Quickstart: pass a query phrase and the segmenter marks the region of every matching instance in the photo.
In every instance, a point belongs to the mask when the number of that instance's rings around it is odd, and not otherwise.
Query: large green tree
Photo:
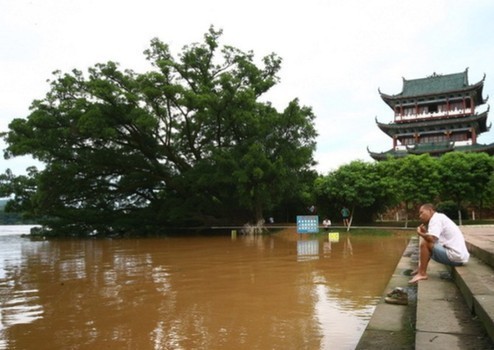
[[[462,223],[461,208],[464,203],[470,203],[481,208],[483,202],[488,201],[492,196],[492,176],[494,168],[492,157],[484,153],[473,153],[451,152],[442,156],[439,160],[441,179],[441,197],[445,200],[451,200],[456,203],[458,211],[458,220]]]
[[[331,202],[340,207],[347,206],[351,209],[352,219],[356,211],[360,211],[362,220],[371,220],[373,215],[377,213],[387,206],[392,200],[393,195],[392,191],[392,187],[388,181],[387,177],[381,175],[378,166],[374,163],[368,163],[358,160],[342,166],[329,174],[316,179],[314,189],[319,201]]]
[[[125,230],[176,224],[234,223],[244,220],[260,220],[264,212],[282,201],[284,195],[295,189],[313,164],[316,132],[313,125],[314,116],[311,109],[300,105],[297,99],[290,102],[284,111],[279,112],[268,102],[259,99],[277,83],[281,60],[275,53],[264,57],[260,66],[256,65],[252,52],[243,52],[231,46],[220,47],[219,40],[222,33],[211,27],[204,37],[204,42],[184,47],[178,58],[174,58],[167,45],[155,38],[145,54],[152,66],[148,72],[139,74],[130,70],[121,70],[115,62],[94,65],[86,74],[78,70],[67,73],[56,72],[46,97],[33,102],[30,115],[25,119],[14,119],[5,138],[7,143],[6,156],[30,155],[44,163],[46,167],[36,175],[36,212],[46,218],[44,223],[52,228],[84,231],[114,229]]]
[[[404,204],[405,208],[406,216],[405,226],[408,227],[408,216],[410,209],[415,209],[417,205],[430,202],[431,203],[437,199],[440,189],[440,179],[438,161],[427,154],[421,155],[412,155],[402,158],[389,159],[381,163],[386,170],[385,175],[393,184],[394,188],[394,192],[398,201]]]
[[[477,208],[480,213],[481,213],[485,205],[492,205],[494,198],[494,159],[486,153],[469,153],[468,158],[470,159],[472,178],[473,190],[469,196],[469,200],[473,206]]]

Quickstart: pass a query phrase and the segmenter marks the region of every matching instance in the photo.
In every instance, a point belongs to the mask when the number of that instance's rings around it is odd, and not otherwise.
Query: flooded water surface
[[[0,225],[0,349],[276,349],[354,349],[408,242],[406,237],[362,236],[344,232],[330,239],[327,235],[298,235],[294,228],[263,236],[199,236],[128,239],[70,239],[47,241],[31,241]]]

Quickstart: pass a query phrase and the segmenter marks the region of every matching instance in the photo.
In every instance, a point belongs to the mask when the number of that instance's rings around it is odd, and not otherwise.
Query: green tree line
[[[70,73],[55,72],[46,96],[32,103],[29,116],[12,120],[8,131],[1,134],[7,145],[4,153],[6,158],[29,155],[43,163],[45,169],[27,168],[27,175],[17,176],[9,170],[0,175],[0,197],[11,197],[5,208],[5,212],[22,213],[24,219],[35,220],[55,234],[154,232],[170,227],[208,227],[218,225],[241,225],[247,222],[256,223],[269,215],[282,222],[293,221],[296,215],[309,213],[306,208],[316,206],[320,215],[336,216],[342,206],[348,206],[358,221],[369,222],[386,209],[404,203],[408,211],[421,202],[453,201],[457,209],[468,204],[481,209],[492,205],[492,158],[486,154],[450,153],[438,159],[423,155],[372,163],[355,161],[325,175],[316,174],[314,157],[316,134],[313,110],[294,99],[280,112],[266,100],[266,95],[278,82],[282,59],[275,54],[266,56],[256,63],[255,54],[219,43],[222,32],[211,27],[201,42],[188,45],[175,58],[166,44],[154,38],[144,54],[150,65],[149,71],[142,73],[122,69],[114,62],[96,64],[85,72],[75,69]]]
[[[416,210],[419,205],[427,202],[434,203],[449,203],[455,210],[448,214],[455,219],[462,220],[462,209],[466,206],[475,208],[479,215],[487,208],[491,208],[494,203],[494,161],[492,157],[485,153],[450,152],[438,158],[432,157],[428,154],[418,155],[410,155],[402,158],[390,159],[376,163],[368,163],[360,161],[354,161],[341,167],[325,176],[320,176],[316,179],[314,187],[314,197],[324,215],[338,215],[340,207],[345,206],[350,208],[354,216],[362,222],[371,222],[376,219],[378,214],[402,204],[408,216],[413,209],[412,215],[416,216]]]

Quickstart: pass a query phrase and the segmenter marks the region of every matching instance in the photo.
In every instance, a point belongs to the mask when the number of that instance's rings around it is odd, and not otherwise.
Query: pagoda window
[[[431,105],[427,108],[429,109],[429,113],[437,113],[438,111],[438,105]]]
[[[459,133],[451,135],[450,139],[453,141],[467,141],[469,139],[467,134],[465,133]]]
[[[401,110],[400,106],[395,106],[395,117],[398,116],[402,115],[401,114]]]
[[[401,144],[404,145],[413,145],[415,143],[415,139],[412,137],[407,137],[409,138],[404,138],[401,140]]]
[[[418,108],[418,114],[424,114],[429,113],[429,110],[428,106],[421,106],[419,107]]]
[[[438,142],[442,142],[447,141],[447,139],[446,135],[425,135],[427,136],[422,136],[420,139],[420,143],[423,144],[434,143]]]
[[[464,110],[463,101],[459,101],[457,102],[451,102],[450,104],[450,108],[449,110],[453,112],[458,111]]]
[[[409,116],[415,114],[415,107],[405,107],[403,112],[404,116]]]

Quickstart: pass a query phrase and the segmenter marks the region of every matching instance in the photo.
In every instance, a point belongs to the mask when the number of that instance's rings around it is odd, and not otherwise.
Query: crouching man
[[[419,250],[419,262],[418,269],[411,274],[415,276],[408,282],[414,284],[421,280],[425,280],[428,278],[427,273],[428,264],[431,258],[436,261],[443,264],[453,266],[458,266],[462,265],[468,261],[470,255],[467,249],[464,237],[459,227],[450,219],[446,215],[436,212],[432,204],[423,204],[420,208],[419,213],[419,217],[422,224],[417,228],[417,232],[420,237]]]

